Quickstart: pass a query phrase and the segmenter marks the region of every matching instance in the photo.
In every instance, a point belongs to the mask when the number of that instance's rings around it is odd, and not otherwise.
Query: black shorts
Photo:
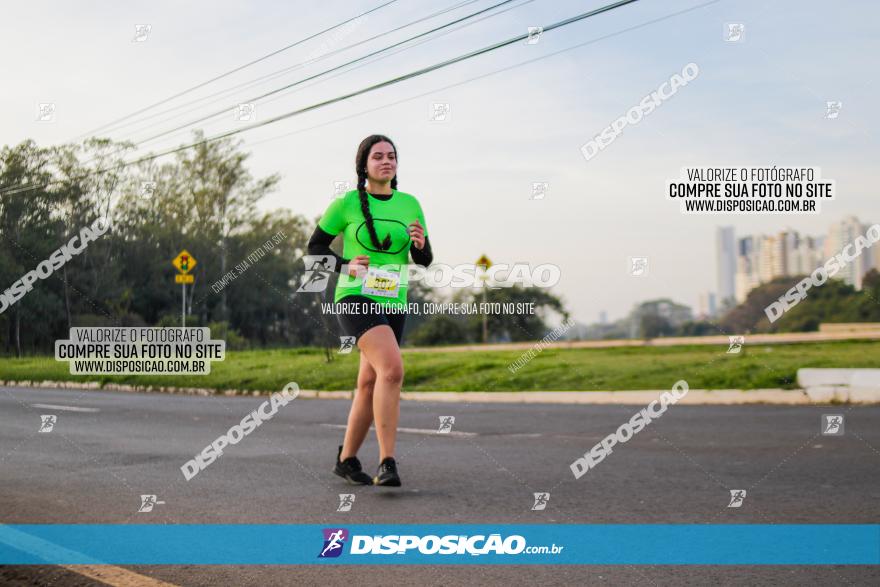
[[[377,301],[362,295],[346,295],[336,303],[341,306],[355,306],[362,303],[359,313],[347,313],[341,312],[336,315],[344,335],[355,337],[355,344],[365,332],[375,326],[384,324],[390,326],[393,331],[398,344],[401,344],[406,317],[406,312],[385,311]]]

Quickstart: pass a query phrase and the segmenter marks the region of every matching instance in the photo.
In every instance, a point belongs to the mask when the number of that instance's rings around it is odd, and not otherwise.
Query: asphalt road
[[[348,486],[331,472],[350,404],[344,400],[296,399],[188,482],[179,467],[266,399],[0,387],[0,521],[7,523],[310,523],[330,525],[368,523],[878,523],[880,497],[880,406],[674,406],[582,477],[575,480],[568,465],[639,410],[637,406],[608,405],[403,403],[396,456],[404,486],[397,490]],[[395,567],[384,566],[131,566],[128,571],[178,585],[232,585],[349,584],[359,580],[392,584],[451,585],[521,584],[776,585],[879,584],[880,568],[860,566],[571,566],[567,567],[446,565]],[[62,568],[20,566],[0,568],[0,583],[14,585],[101,585]],[[821,436],[819,426],[822,413],[844,413],[845,427],[843,436]],[[359,454],[368,473],[376,471],[378,447],[372,430]],[[730,488],[748,490],[743,508],[728,508]],[[351,512],[336,512],[340,492],[357,494]],[[139,514],[140,494],[154,494],[164,503]],[[547,509],[532,512],[533,492],[549,491]],[[440,416],[456,416],[452,434],[436,434]],[[38,433],[43,413],[57,417],[52,432]],[[129,577],[111,584],[139,584]]]

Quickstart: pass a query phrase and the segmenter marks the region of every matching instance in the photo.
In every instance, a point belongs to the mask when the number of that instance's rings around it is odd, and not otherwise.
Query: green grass
[[[743,346],[741,354],[726,354],[726,346],[629,347],[567,350],[545,349],[514,374],[506,368],[524,353],[519,351],[404,353],[405,378],[404,391],[613,390],[666,389],[679,379],[686,379],[690,388],[719,389],[796,388],[796,370],[805,367],[880,367],[880,341],[846,341],[838,342]],[[51,357],[35,357],[19,359],[0,358],[0,380],[53,380],[110,382],[127,384],[250,390],[280,390],[289,381],[296,381],[302,389],[345,390],[354,389],[358,367],[358,351],[348,355],[335,354],[331,362],[325,362],[323,351],[316,349],[277,349],[228,353],[225,361],[213,362],[210,374],[205,376],[105,375],[75,376],[69,374],[68,363],[56,361]]]

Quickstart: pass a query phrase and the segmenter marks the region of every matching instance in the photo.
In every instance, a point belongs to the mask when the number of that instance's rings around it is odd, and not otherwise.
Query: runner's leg
[[[392,328],[387,325],[378,325],[366,331],[358,340],[358,345],[376,373],[373,397],[373,412],[380,451],[380,462],[386,458],[394,456],[397,428],[399,417],[400,392],[404,374],[402,359],[399,347]]]
[[[356,455],[368,432],[373,420],[373,397],[377,374],[367,359],[363,352],[360,352],[360,364],[357,382],[357,388],[348,419],[342,452],[340,456],[340,460]]]

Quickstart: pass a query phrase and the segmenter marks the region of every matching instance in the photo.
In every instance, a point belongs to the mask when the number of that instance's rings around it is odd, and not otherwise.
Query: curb
[[[675,337],[661,337],[644,339],[577,340],[573,341],[497,343],[438,346],[425,347],[421,346],[413,347],[405,346],[401,348],[402,353],[439,352],[526,351],[539,346],[545,350],[554,349],[610,348],[621,347],[658,347],[688,345],[715,345],[727,347],[730,341],[728,335],[712,335],[710,336]],[[880,330],[873,328],[856,331],[824,332],[807,332],[764,334],[745,334],[748,344],[783,344],[821,342],[831,342],[855,340],[880,340]]]
[[[632,404],[645,405],[656,399],[664,390],[642,390],[638,391],[557,391],[535,392],[401,392],[401,399],[417,401],[475,403],[545,403],[568,404]],[[815,393],[813,389],[805,390],[760,389],[754,390],[710,390],[692,389],[677,403],[687,405],[736,405],[755,404],[810,405],[835,403],[880,404],[880,390],[852,389],[837,387],[830,393]],[[0,381],[0,386],[19,387],[29,387],[179,394],[209,396],[258,396],[269,395],[275,391],[197,388],[162,386],[147,386],[107,383],[102,386],[97,382],[41,381]],[[300,390],[299,397],[313,399],[353,399],[354,390],[343,391]]]
[[[41,381],[0,381],[0,386],[13,387],[32,387],[105,391],[141,392],[209,396],[268,396],[280,390],[252,390],[203,388],[143,385],[136,385],[109,383],[101,384],[97,382]],[[353,391],[336,391],[300,390],[298,397],[304,397],[314,399],[318,398],[325,399],[332,398],[349,399],[353,398]]]

